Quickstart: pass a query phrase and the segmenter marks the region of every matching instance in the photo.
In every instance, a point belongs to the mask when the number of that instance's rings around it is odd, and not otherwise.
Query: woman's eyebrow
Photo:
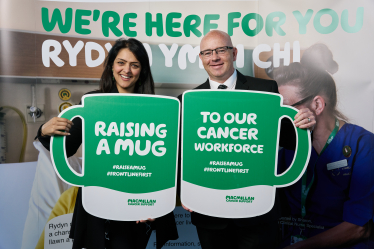
[[[126,60],[121,58],[117,58],[117,60],[121,60],[127,62]],[[140,62],[135,61],[133,62],[129,62],[131,63],[135,63],[140,64]]]

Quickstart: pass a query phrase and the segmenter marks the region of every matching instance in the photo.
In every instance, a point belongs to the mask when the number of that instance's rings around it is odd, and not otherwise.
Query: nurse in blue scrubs
[[[280,219],[279,223],[283,225],[283,234],[285,238],[282,244],[282,248],[361,248],[374,248],[373,229],[374,195],[374,134],[359,126],[346,122],[347,118],[336,109],[337,97],[335,83],[330,73],[337,72],[337,64],[329,53],[322,54],[316,61],[324,56],[330,56],[330,66],[326,64],[326,60],[315,64],[319,67],[304,66],[308,63],[293,63],[287,67],[280,67],[274,71],[274,78],[278,84],[280,93],[284,98],[284,104],[293,106],[297,108],[309,108],[314,114],[316,118],[316,124],[312,133],[312,148],[310,161],[305,174],[298,182],[293,185],[283,189],[285,197],[283,201],[287,207],[287,216]],[[279,154],[278,174],[284,172],[293,161],[294,151],[282,149]],[[329,72],[320,68],[325,65]]]

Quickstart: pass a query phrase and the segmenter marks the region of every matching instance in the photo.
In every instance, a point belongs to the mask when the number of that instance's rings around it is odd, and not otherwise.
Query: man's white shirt
[[[234,72],[224,83],[219,83],[215,81],[214,81],[209,78],[210,89],[214,89],[214,90],[218,89],[219,85],[225,84],[227,87],[226,89],[219,89],[222,90],[230,90],[235,89],[237,78],[237,72],[235,69]]]

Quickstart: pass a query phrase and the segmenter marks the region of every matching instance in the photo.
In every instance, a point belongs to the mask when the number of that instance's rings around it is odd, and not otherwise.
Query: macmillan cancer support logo
[[[156,200],[150,199],[128,199],[128,205],[143,206],[154,206],[156,202]]]
[[[232,202],[247,203],[251,203],[253,202],[255,198],[254,197],[246,196],[226,196],[226,202]]]

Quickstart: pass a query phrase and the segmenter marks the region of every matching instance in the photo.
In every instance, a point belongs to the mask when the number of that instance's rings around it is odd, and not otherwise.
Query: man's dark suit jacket
[[[191,213],[191,221],[196,226],[208,229],[224,229],[228,224],[230,220],[240,227],[249,226],[253,226],[266,223],[276,222],[280,216],[280,205],[279,200],[277,197],[273,208],[270,212],[257,217],[237,219],[220,218],[203,215],[195,212]],[[278,90],[277,83],[271,80],[267,80],[246,76],[237,71],[237,79],[235,89],[240,90],[245,90],[262,91],[275,93],[279,93]],[[280,141],[280,146],[291,149],[295,148],[296,135],[292,124],[289,119],[283,119],[281,124]],[[209,78],[207,81],[194,89],[194,90],[205,89],[210,89]],[[178,179],[180,184],[180,164],[179,162]],[[178,96],[178,98],[182,104],[182,95]],[[272,112],[269,109],[269,114]],[[177,194],[180,194],[179,189]]]

